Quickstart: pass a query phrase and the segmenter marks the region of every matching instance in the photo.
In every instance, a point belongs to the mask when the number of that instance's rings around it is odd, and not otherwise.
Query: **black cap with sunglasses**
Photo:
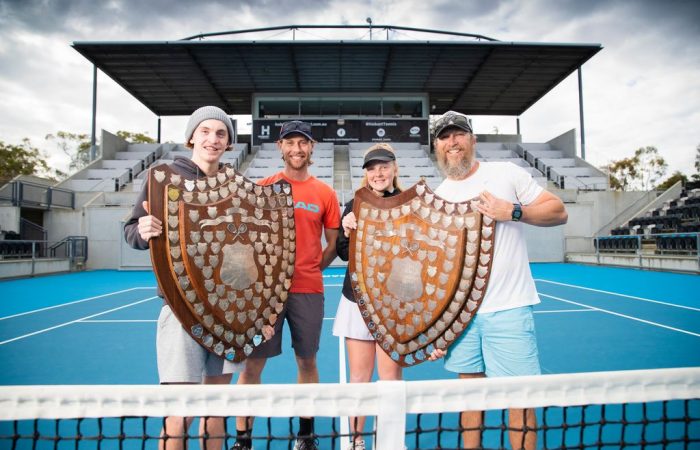
[[[283,139],[289,135],[295,133],[301,134],[302,135],[311,141],[314,141],[312,134],[311,127],[310,123],[297,120],[292,121],[284,122],[281,127],[280,131],[279,140]]]
[[[452,127],[461,129],[466,132],[473,134],[473,132],[470,121],[466,115],[453,111],[448,111],[436,119],[433,125],[433,136],[438,137],[445,130]]]

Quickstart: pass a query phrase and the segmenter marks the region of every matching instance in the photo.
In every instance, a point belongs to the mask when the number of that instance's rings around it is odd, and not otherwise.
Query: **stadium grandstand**
[[[187,115],[205,103],[218,106],[231,114],[249,114],[253,120],[250,135],[237,133],[235,146],[223,159],[254,181],[271,174],[283,167],[274,141],[281,122],[295,118],[311,122],[317,141],[311,173],[334,188],[341,203],[348,201],[360,184],[362,152],[375,142],[390,142],[398,151],[401,181],[407,188],[422,178],[434,189],[442,180],[431,147],[429,128],[431,117],[453,109],[470,115],[505,115],[514,117],[518,128],[516,134],[478,134],[477,157],[483,161],[508,161],[524,168],[539,182],[565,201],[569,215],[569,224],[545,230],[527,227],[529,255],[533,262],[577,262],[699,272],[700,191],[697,186],[674,186],[664,192],[611,192],[607,175],[585,160],[585,133],[566,129],[546,142],[523,142],[518,117],[561,82],[602,50],[601,44],[561,44],[503,42],[481,35],[377,25],[374,31],[387,30],[387,39],[310,41],[292,40],[242,40],[238,38],[268,31],[331,28],[352,32],[355,26],[291,26],[204,34],[167,42],[76,42],[72,45],[102,73],[110,77],[157,116],[159,136],[161,116]],[[0,187],[0,278],[83,269],[141,269],[150,267],[149,254],[132,250],[123,242],[121,227],[146,179],[150,167],[172,161],[175,156],[190,152],[182,143],[130,144],[104,129],[91,164],[56,185],[24,176]],[[428,34],[429,40],[389,40],[390,29]]]

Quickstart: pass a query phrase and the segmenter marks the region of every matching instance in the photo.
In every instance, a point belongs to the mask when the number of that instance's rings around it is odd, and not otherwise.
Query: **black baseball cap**
[[[387,144],[376,144],[368,149],[365,155],[364,160],[362,167],[364,170],[370,163],[378,161],[381,162],[395,161],[396,159],[395,155],[393,151],[392,147]]]
[[[452,127],[461,129],[468,133],[473,133],[470,121],[466,115],[453,111],[448,111],[436,119],[433,125],[433,136],[437,137],[445,130]]]
[[[280,132],[279,138],[280,140],[291,134],[296,133],[300,134],[304,136],[309,140],[314,141],[312,134],[311,127],[311,123],[296,120],[283,123]]]

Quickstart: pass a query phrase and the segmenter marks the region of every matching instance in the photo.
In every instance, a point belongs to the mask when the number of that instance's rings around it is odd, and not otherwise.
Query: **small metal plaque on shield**
[[[351,236],[349,266],[354,294],[365,323],[378,344],[394,361],[403,366],[410,366],[425,361],[435,348],[446,349],[466,328],[481,304],[487,287],[493,252],[495,221],[477,212],[477,199],[454,204],[439,198],[422,180],[411,188],[393,197],[378,197],[365,188],[356,191],[353,211],[357,220],[357,229]]]
[[[293,204],[290,185],[283,181],[267,186],[257,185],[230,167],[223,168],[213,176],[197,179],[186,179],[165,165],[150,169],[148,181],[150,213],[163,221],[163,235],[150,241],[151,256],[156,277],[167,302],[187,332],[204,348],[230,361],[239,362],[245,359],[261,341],[262,327],[274,325],[287,299],[295,262],[295,233]]]

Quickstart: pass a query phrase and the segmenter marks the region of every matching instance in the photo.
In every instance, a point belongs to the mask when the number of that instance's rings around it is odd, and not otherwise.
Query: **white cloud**
[[[88,1],[29,1],[0,3],[0,138],[13,144],[28,136],[34,145],[51,152],[57,164],[66,159],[43,140],[45,135],[60,130],[89,133],[91,124],[92,90],[92,65],[69,45],[74,41],[171,40],[206,32],[295,24],[365,24],[365,18],[371,16],[375,25],[396,25],[474,33],[509,41],[602,43],[604,49],[583,66],[585,121],[588,159],[596,165],[631,155],[640,146],[655,145],[669,162],[671,170],[691,171],[696,145],[700,144],[700,32],[697,2],[593,1],[589,2],[513,1],[485,2],[450,0],[427,2],[415,0],[382,0],[311,2],[267,1],[210,2],[197,4],[162,1],[144,2],[113,0],[101,4]],[[526,142],[546,141],[579,125],[577,79],[574,73],[520,117],[521,129]],[[97,129],[143,131],[156,137],[157,117],[102,73],[98,75]],[[515,118],[479,117],[474,119],[478,131],[490,132],[496,125],[501,133],[515,132]],[[162,119],[162,140],[180,141],[185,118]],[[317,39],[329,34],[314,30],[297,32],[298,38]],[[392,39],[426,38],[415,32],[392,33]],[[291,33],[268,32],[261,37],[291,37]],[[347,36],[369,38],[364,30],[353,30]],[[385,39],[385,31],[376,29],[372,37]]]

